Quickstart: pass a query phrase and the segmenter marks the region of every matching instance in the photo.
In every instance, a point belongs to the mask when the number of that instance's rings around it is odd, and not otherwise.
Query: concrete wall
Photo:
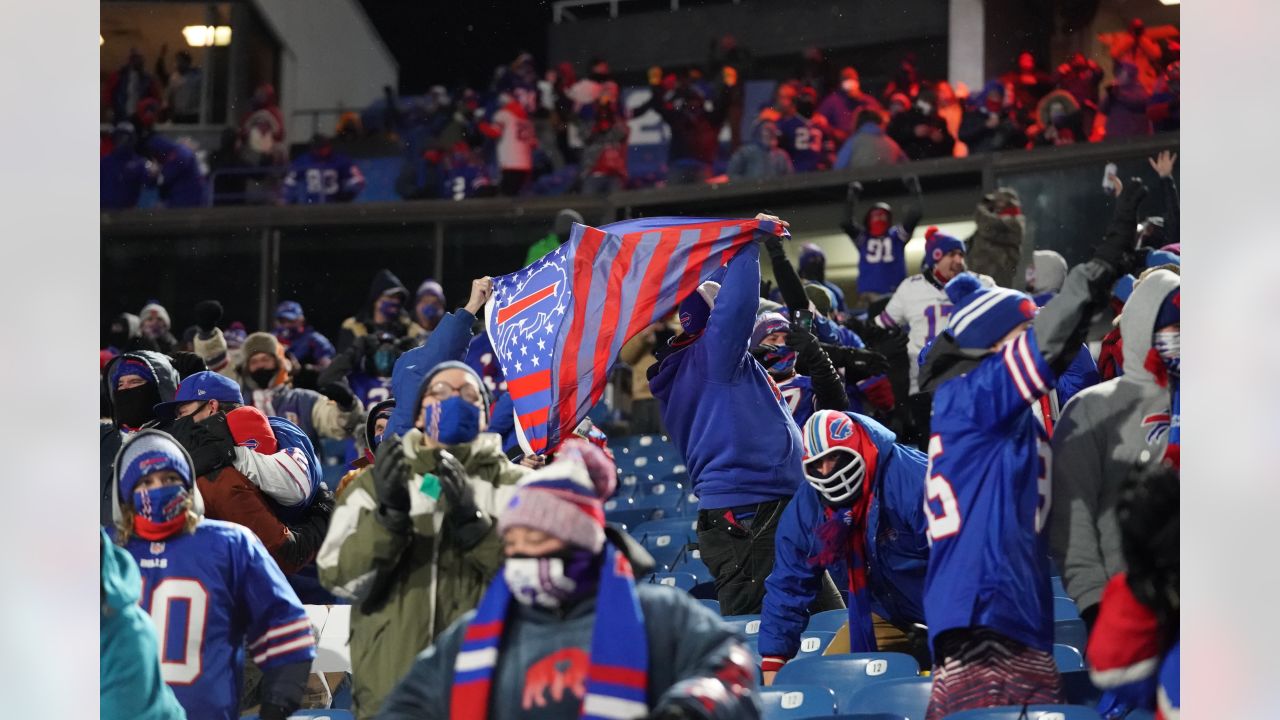
[[[398,65],[356,0],[254,0],[254,5],[264,21],[282,44],[280,63],[280,93],[282,109],[288,124],[288,141],[293,142],[304,141],[312,134],[311,116],[296,114],[297,109],[342,108],[358,110],[380,96],[384,85],[398,86]],[[331,131],[335,116],[329,115],[325,129]]]

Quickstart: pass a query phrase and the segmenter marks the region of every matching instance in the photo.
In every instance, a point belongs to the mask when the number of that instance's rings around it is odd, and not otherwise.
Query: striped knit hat
[[[981,349],[989,348],[1020,324],[1033,318],[1037,310],[1034,301],[1024,293],[1001,287],[984,288],[976,276],[966,272],[958,275],[945,285],[945,291],[955,307],[947,331],[961,348]]]
[[[519,526],[539,530],[575,546],[600,553],[605,543],[603,502],[616,490],[616,465],[598,448],[585,440],[571,439],[564,442],[556,454],[555,462],[523,478],[504,512],[499,516],[497,531],[500,536],[510,527]]]

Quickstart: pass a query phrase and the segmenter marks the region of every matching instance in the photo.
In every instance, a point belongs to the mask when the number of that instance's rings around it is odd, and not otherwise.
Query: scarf
[[[1164,459],[1175,468],[1180,468],[1180,364],[1178,360],[1169,361],[1161,357],[1155,348],[1150,348],[1143,367],[1152,374],[1158,386],[1169,389],[1171,394],[1170,421],[1166,451]]]
[[[824,505],[823,511],[826,521],[816,529],[820,550],[818,554],[809,561],[812,566],[829,567],[843,555],[847,562],[849,599],[848,609],[850,653],[877,651],[867,579],[867,557],[866,536],[867,516],[873,500],[878,457],[876,453],[865,453],[866,472],[860,498],[849,508],[832,508]],[[854,422],[855,432],[867,433],[862,424]],[[867,440],[862,447],[875,447]]]
[[[646,701],[648,656],[647,637],[630,562],[606,540],[590,649],[590,662],[580,717],[590,720],[625,720],[647,716],[649,709]],[[474,617],[465,629],[462,643],[455,662],[450,711],[451,720],[471,720],[488,717],[492,677],[498,660],[505,619],[513,599],[500,573],[483,596]]]

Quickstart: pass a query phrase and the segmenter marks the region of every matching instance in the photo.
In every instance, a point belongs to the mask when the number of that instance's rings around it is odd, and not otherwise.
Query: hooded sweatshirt
[[[1181,284],[1178,275],[1163,270],[1152,273],[1138,285],[1126,304],[1119,324],[1124,341],[1125,375],[1080,391],[1064,409],[1053,437],[1053,499],[1050,520],[1050,543],[1068,593],[1082,610],[1098,603],[1109,578],[1125,569],[1116,509],[1121,485],[1143,452],[1148,450],[1153,463],[1163,456],[1168,441],[1171,395],[1144,366],[1151,346],[1155,320],[1163,299]]]
[[[703,334],[694,341],[666,355],[651,370],[649,386],[660,405],[663,424],[688,466],[693,489],[703,509],[728,508],[792,497],[803,477],[801,437],[777,386],[747,351],[757,309],[760,275],[758,244],[749,243],[731,260]]]
[[[363,304],[355,315],[343,321],[336,349],[342,353],[352,346],[357,338],[378,330],[392,331],[398,337],[419,337],[426,334],[425,329],[413,322],[409,316],[413,296],[397,276],[389,270],[384,268],[377,273],[371,282],[369,291]],[[384,294],[393,290],[399,290],[403,297],[402,309],[399,316],[390,320],[381,327],[375,326],[373,315],[373,304]]]
[[[113,544],[104,531],[100,531],[101,557],[100,681],[101,719],[106,720],[180,720],[186,718],[185,712],[161,677],[155,627],[147,613],[138,604],[141,593],[141,579],[136,563],[127,551]]]
[[[137,351],[123,354],[115,358],[103,370],[109,396],[114,404],[116,389],[109,379],[114,365],[127,359],[137,360],[146,364],[152,371],[152,380],[156,383],[160,402],[172,402],[180,379],[168,356],[152,351]],[[100,525],[110,527],[112,523],[112,498],[111,491],[114,461],[126,433],[115,422],[103,421],[100,426]]]

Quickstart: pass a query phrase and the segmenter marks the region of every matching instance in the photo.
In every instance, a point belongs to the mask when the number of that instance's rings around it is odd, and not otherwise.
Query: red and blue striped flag
[[[486,308],[486,328],[512,394],[519,442],[526,453],[547,454],[569,435],[603,393],[607,378],[622,345],[651,324],[671,313],[679,302],[760,232],[788,236],[786,229],[774,221],[661,217],[619,222],[597,228],[575,224],[566,244],[519,272],[495,278],[493,292]]]

